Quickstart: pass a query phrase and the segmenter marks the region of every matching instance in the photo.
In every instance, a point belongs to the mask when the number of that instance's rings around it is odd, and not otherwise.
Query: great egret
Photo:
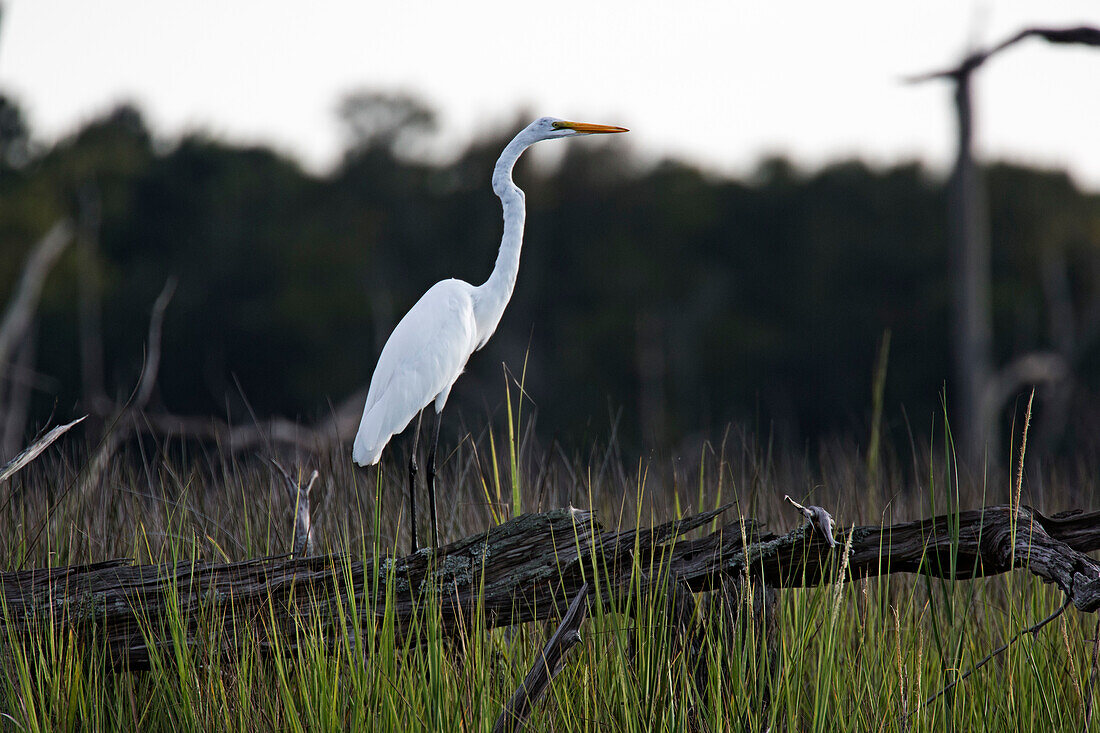
[[[593,134],[626,132],[626,128],[568,121],[544,116],[528,125],[506,146],[495,166],[492,179],[493,190],[502,202],[504,225],[500,248],[493,271],[486,282],[478,287],[457,279],[442,280],[431,287],[400,321],[384,346],[374,372],[353,449],[353,460],[361,466],[376,464],[392,435],[402,432],[415,416],[417,422],[409,468],[409,487],[413,553],[417,550],[415,499],[416,455],[422,409],[434,400],[436,417],[428,463],[428,490],[431,512],[433,547],[437,545],[436,510],[434,488],[437,446],[442,412],[451,389],[472,353],[484,346],[494,332],[514,289],[518,271],[525,218],[524,192],[512,181],[512,169],[520,156],[530,145],[543,140]]]

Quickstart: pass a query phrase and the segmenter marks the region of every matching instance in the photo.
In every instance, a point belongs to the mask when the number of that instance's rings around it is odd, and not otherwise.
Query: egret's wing
[[[457,280],[447,280],[434,285],[400,321],[384,347],[373,375],[363,415],[353,450],[353,459],[362,466],[376,463],[390,437],[404,429],[419,410],[452,385],[462,371],[476,344],[476,331],[469,285]]]

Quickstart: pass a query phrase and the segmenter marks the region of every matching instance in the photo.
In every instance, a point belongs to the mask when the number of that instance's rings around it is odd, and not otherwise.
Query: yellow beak
[[[624,127],[565,121],[555,121],[552,126],[558,129],[571,129],[578,133],[591,134],[618,133],[630,131]]]

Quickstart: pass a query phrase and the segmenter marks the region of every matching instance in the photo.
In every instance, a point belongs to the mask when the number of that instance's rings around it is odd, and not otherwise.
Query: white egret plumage
[[[505,148],[495,166],[492,178],[493,190],[502,202],[504,225],[499,252],[492,273],[483,285],[475,286],[457,279],[444,280],[432,286],[398,323],[383,348],[372,377],[362,419],[353,446],[353,460],[361,466],[377,464],[390,438],[405,429],[415,416],[417,422],[409,468],[410,509],[413,552],[417,549],[415,506],[416,453],[422,409],[434,401],[436,418],[428,461],[428,489],[432,526],[433,547],[438,544],[434,486],[436,453],[442,412],[452,387],[472,353],[484,346],[496,329],[512,293],[518,272],[525,217],[524,193],[512,180],[513,167],[520,156],[531,144],[544,140],[594,134],[627,132],[625,128],[568,121],[544,116],[524,128]]]

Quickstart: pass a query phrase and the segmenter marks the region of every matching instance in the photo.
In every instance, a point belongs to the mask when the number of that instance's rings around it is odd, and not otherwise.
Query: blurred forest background
[[[915,163],[880,170],[851,159],[808,173],[783,158],[765,159],[746,180],[723,178],[676,160],[645,161],[623,140],[592,140],[555,149],[559,157],[521,160],[515,179],[528,195],[527,231],[517,289],[499,329],[452,394],[445,437],[500,411],[506,396],[502,362],[525,386],[542,438],[578,448],[615,437],[626,454],[686,450],[738,423],[798,447],[836,436],[867,440],[876,360],[889,332],[884,401],[886,435],[897,445],[928,439],[950,393],[948,231],[945,179]],[[170,277],[176,278],[175,296],[165,311],[159,374],[146,411],[245,422],[278,416],[313,424],[367,384],[381,346],[398,319],[433,282],[452,275],[480,285],[490,272],[500,238],[500,206],[488,183],[495,157],[532,113],[502,121],[450,162],[427,162],[413,153],[436,126],[430,105],[414,98],[365,92],[347,97],[339,108],[349,141],[341,164],[324,175],[306,173],[295,160],[269,148],[235,146],[200,133],[165,140],[147,126],[140,109],[122,105],[54,145],[38,144],[15,99],[0,100],[0,304],[9,301],[34,243],[58,220],[72,220],[76,236],[46,280],[30,337],[13,357],[6,390],[26,396],[7,405],[8,454],[44,425],[125,402],[140,377],[152,305]],[[1057,350],[1071,369],[1037,394],[1034,444],[1051,456],[1096,450],[1100,427],[1100,195],[1080,190],[1064,172],[995,164],[984,167],[990,211],[994,359],[999,365],[1028,352]],[[1006,427],[1029,386],[1020,384],[1001,413]],[[594,120],[639,125],[645,120]]]

